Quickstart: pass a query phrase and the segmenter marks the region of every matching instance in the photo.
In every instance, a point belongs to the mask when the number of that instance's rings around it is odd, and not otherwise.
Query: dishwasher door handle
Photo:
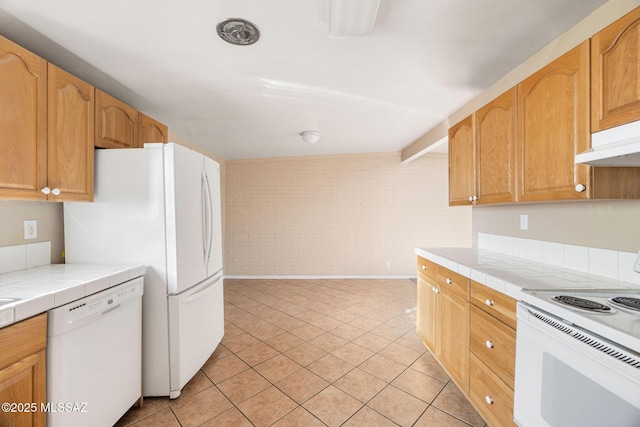
[[[121,306],[120,302],[119,304],[116,305],[116,306],[108,308],[108,309],[102,312],[102,314],[103,316],[108,314],[120,308]]]

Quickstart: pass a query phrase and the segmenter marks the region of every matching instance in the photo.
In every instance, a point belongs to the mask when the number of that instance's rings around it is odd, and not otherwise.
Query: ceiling
[[[170,131],[223,158],[228,159],[400,151],[605,2],[599,0],[381,0],[373,35],[367,37],[340,39],[328,38],[328,0],[0,0],[0,33],[168,125]],[[236,46],[225,43],[216,34],[216,23],[230,17],[242,17],[258,25],[262,38],[252,46]],[[305,144],[299,134],[307,129],[320,131],[319,143]]]

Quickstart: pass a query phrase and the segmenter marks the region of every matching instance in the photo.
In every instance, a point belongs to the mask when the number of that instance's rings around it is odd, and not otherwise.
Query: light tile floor
[[[178,426],[272,426],[431,426],[485,426],[483,421],[425,348],[415,332],[416,284],[410,280],[225,280],[225,335],[222,342],[203,367],[187,385],[178,399],[146,398],[143,407],[132,409],[117,423],[117,427]]]

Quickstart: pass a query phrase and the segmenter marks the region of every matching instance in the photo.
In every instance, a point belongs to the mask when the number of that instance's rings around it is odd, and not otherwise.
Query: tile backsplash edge
[[[7,246],[0,247],[0,274],[13,272],[39,266],[51,264],[51,241],[40,242]]]
[[[640,284],[640,273],[634,271],[635,261],[638,254],[631,252],[625,252],[536,240],[484,233],[478,233],[477,247],[512,256],[565,268],[618,280]]]

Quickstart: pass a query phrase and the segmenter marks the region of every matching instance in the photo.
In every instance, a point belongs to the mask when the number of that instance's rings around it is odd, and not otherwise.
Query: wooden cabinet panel
[[[469,286],[469,279],[442,266],[438,266],[437,273],[437,279],[438,287],[443,290],[443,292],[451,293],[457,295],[466,301],[468,300]]]
[[[518,301],[490,288],[474,281],[471,281],[470,288],[470,302],[487,313],[501,321],[514,329],[516,328],[516,306]]]
[[[34,54],[4,38],[0,37],[0,136],[0,153],[0,197],[20,199],[45,199],[45,195],[39,191],[46,186],[47,174],[47,62]]]
[[[14,412],[0,412],[0,425],[15,427],[33,427],[46,425],[46,412],[40,412],[41,404],[46,402],[46,367],[45,350],[42,350],[0,370],[0,402],[27,404],[36,404],[29,407],[28,411],[23,410]]]
[[[469,362],[470,378],[469,395],[471,400],[476,408],[491,427],[515,426],[513,419],[513,391],[491,371],[472,353]]]
[[[449,155],[449,205],[453,206],[464,205],[470,205],[473,203],[475,194],[475,167],[474,140],[473,133],[474,129],[472,116],[469,116],[451,128],[448,133],[449,137],[448,147]]]
[[[418,271],[435,280],[437,277],[437,265],[431,261],[424,258],[418,256]]]
[[[472,305],[470,308],[470,328],[469,347],[472,352],[511,388],[514,389],[515,355],[515,345],[516,335],[515,330],[476,307]]]
[[[3,350],[0,353],[0,368],[5,367],[12,363],[17,361],[26,356],[35,353],[46,346],[47,313],[32,317],[15,324],[0,329],[0,348]]]
[[[143,147],[145,143],[155,143],[159,142],[164,143],[168,143],[168,130],[167,126],[156,120],[140,112],[139,115],[139,129],[138,146]]]
[[[516,165],[516,111],[517,91],[514,87],[474,113],[475,117],[476,192],[478,204],[508,203],[516,201]]]
[[[61,201],[92,201],[94,189],[94,88],[87,83],[49,63],[48,81],[48,187],[60,189],[60,195],[49,194],[49,198]]]
[[[417,332],[427,347],[433,354],[437,354],[437,347],[439,324],[438,320],[440,315],[437,294],[432,290],[436,287],[436,283],[419,271],[417,279]]]
[[[469,367],[468,361],[469,353],[469,309],[467,300],[462,298],[455,294],[443,290],[440,294],[440,322],[439,327],[440,331],[439,350],[438,354],[440,361],[450,375],[457,383],[462,392],[468,395]]]
[[[587,179],[589,171],[587,166],[574,164],[574,155],[590,148],[589,117],[589,41],[586,41],[532,75],[518,85],[517,123],[518,175],[518,201],[541,201],[586,199],[590,194],[590,183]],[[583,184],[587,190],[580,192],[576,191],[576,184]]]
[[[138,147],[138,111],[115,98],[96,88],[95,123],[95,146],[103,148],[134,148]]]
[[[631,12],[607,27],[591,38],[591,130],[595,132],[640,119],[640,8],[636,8]]]

